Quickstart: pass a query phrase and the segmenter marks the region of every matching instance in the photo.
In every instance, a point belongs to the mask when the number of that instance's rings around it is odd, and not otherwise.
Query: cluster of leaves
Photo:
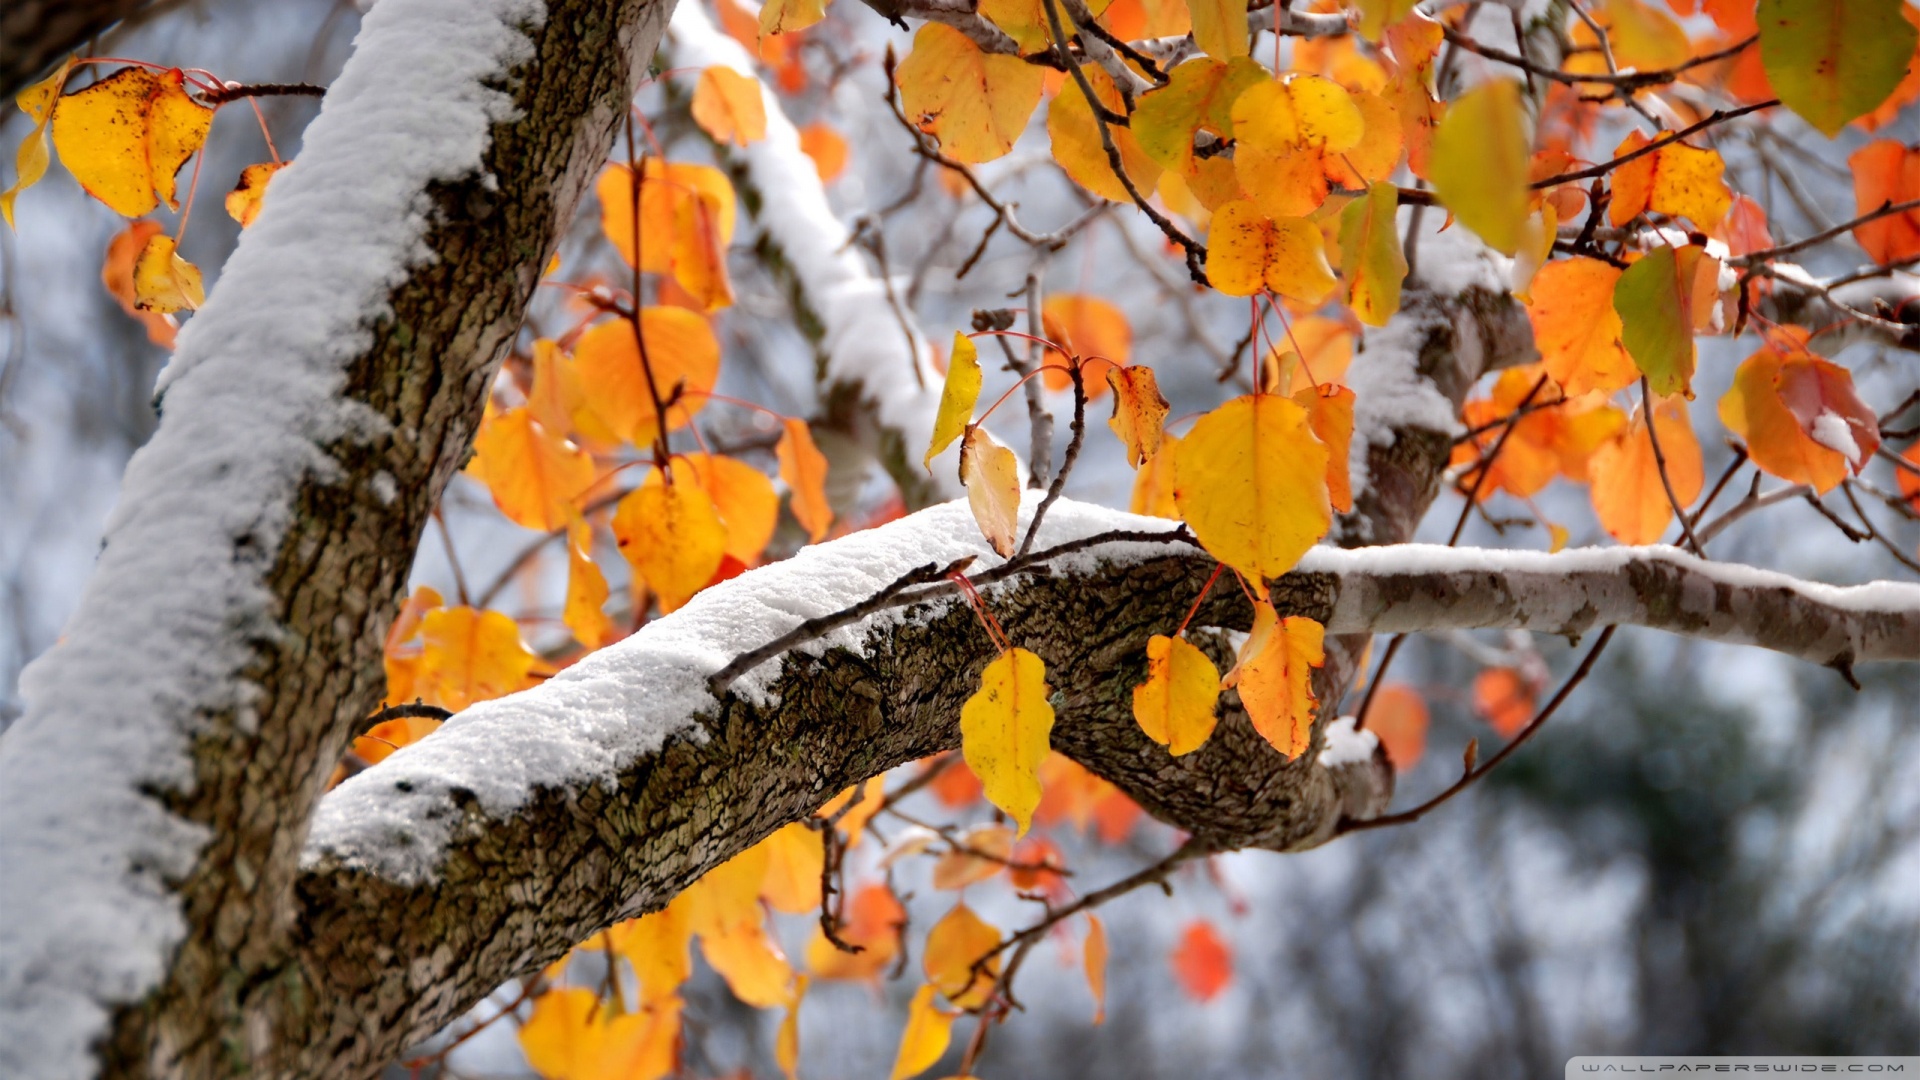
[[[1205,746],[1231,694],[1281,759],[1311,751],[1324,629],[1267,598],[1270,580],[1286,572],[1354,506],[1349,471],[1358,394],[1346,372],[1368,329],[1397,314],[1422,213],[1440,213],[1512,260],[1514,292],[1526,303],[1541,359],[1506,371],[1466,405],[1451,476],[1468,509],[1505,492],[1548,527],[1551,549],[1569,541],[1532,500],[1555,479],[1589,485],[1598,524],[1624,544],[1688,538],[1731,473],[1702,499],[1703,457],[1689,406],[1700,336],[1759,331],[1761,347],[1739,365],[1717,415],[1756,469],[1819,494],[1859,481],[1880,450],[1881,418],[1859,397],[1848,369],[1815,352],[1818,335],[1762,317],[1775,289],[1826,288],[1782,261],[1761,203],[1735,190],[1712,139],[1720,126],[1783,106],[1829,137],[1847,125],[1875,132],[1920,95],[1913,10],[1896,0],[1607,0],[1519,34],[1519,54],[1477,42],[1472,7],[1415,12],[1406,0],[1256,10],[1234,0],[983,0],[974,16],[927,21],[889,74],[915,149],[959,199],[977,196],[1029,240],[974,167],[1010,154],[1046,99],[1045,141],[1061,172],[1090,203],[1134,205],[1169,241],[1164,257],[1180,259],[1196,288],[1249,299],[1245,393],[1174,420],[1126,316],[1093,294],[1052,294],[1030,314],[1042,333],[1014,333],[1007,321],[954,335],[925,464],[958,443],[958,473],[983,536],[1004,559],[1029,551],[1064,469],[1037,504],[1022,497],[1023,465],[986,422],[1019,387],[1071,393],[1077,459],[1089,404],[1111,394],[1109,426],[1134,474],[1132,508],[1178,522],[1229,572],[1256,612],[1225,674],[1188,635],[1188,620],[1151,637],[1131,706],[1140,729],[1172,756]],[[629,143],[595,191],[620,281],[583,271],[544,284],[566,296],[567,327],[528,334],[490,394],[467,473],[508,521],[539,534],[514,574],[531,575],[555,543],[565,552],[565,641],[489,605],[511,576],[455,604],[423,585],[408,599],[385,645],[390,700],[455,711],[530,685],[793,545],[778,540],[783,485],[792,537],[813,542],[890,517],[891,507],[850,522],[827,499],[827,461],[805,419],[716,393],[724,349],[715,322],[735,302],[727,251],[734,245],[739,201],[726,172]],[[1071,832],[1113,845],[1133,833],[1141,810],[1116,788],[1052,751],[1047,663],[955,576],[995,647],[960,718],[962,750],[856,786],[709,873],[666,909],[614,926],[529,983],[521,1037],[529,1062],[550,1079],[667,1076],[679,1067],[692,943],[743,1003],[783,1011],[776,1056],[792,1076],[798,1061],[798,1010],[810,984],[879,981],[911,966],[906,906],[896,876],[923,862],[935,890],[959,894],[919,951],[923,982],[912,997],[894,1075],[930,1069],[948,1049],[954,1019],[981,1018],[961,1070],[969,1074],[990,1026],[1018,1006],[1011,985],[1036,942],[1082,925],[1079,953],[1098,1014],[1104,1010],[1106,933],[1092,908],[1130,888],[1163,881],[1192,851],[1103,889],[1077,893],[1061,845]],[[92,85],[62,93],[84,64],[73,59],[19,99],[34,124],[4,209],[48,170],[47,137],[81,185],[133,221],[108,247],[103,278],[159,343],[203,298],[199,271],[177,253],[193,185],[180,211],[175,175],[206,141],[214,111],[245,92],[204,72],[125,65]],[[807,30],[826,14],[824,0],[715,1],[721,25],[762,61],[763,72],[705,68],[695,79],[688,112],[719,154],[766,138],[773,87],[796,96],[808,83]],[[1887,137],[1867,142],[1851,158],[1856,218],[1820,240],[1849,233],[1876,266],[1861,277],[1920,260],[1920,148]],[[1535,719],[1546,665],[1519,647],[1491,660],[1472,688],[1472,701],[1503,738]],[[1420,760],[1428,707],[1419,692],[1384,680],[1385,659],[1360,711],[1398,769]],[[1211,925],[1185,929],[1169,961],[1179,984],[1205,1001],[1231,979],[1231,951]],[[420,709],[382,719],[355,741],[340,776],[381,761],[440,722]],[[990,924],[964,899],[996,883],[1043,905],[1037,922],[1009,934]],[[718,447],[695,422],[711,405],[767,420],[757,448]],[[823,183],[845,170],[848,140],[822,121],[800,129]],[[244,227],[259,212],[279,157],[244,170],[226,208]],[[993,819],[970,827],[922,822],[902,800],[923,790],[951,813],[986,803]],[[1003,345],[1016,380],[983,410],[979,339]],[[1920,455],[1908,448],[1886,503],[1920,512]],[[818,913],[798,958],[782,950],[769,915]],[[1631,113],[1653,121],[1598,153],[1602,122]],[[1464,55],[1489,72],[1456,94],[1451,73]],[[148,215],[162,203],[182,214],[172,234]],[[1551,39],[1559,61],[1529,56],[1528,43]],[[852,851],[874,876],[848,884]],[[1270,64],[1254,48],[1279,23]]]

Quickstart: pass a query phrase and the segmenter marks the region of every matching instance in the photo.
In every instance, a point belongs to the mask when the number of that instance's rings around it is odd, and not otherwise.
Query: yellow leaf
[[[807,530],[810,542],[816,543],[824,538],[833,520],[833,512],[826,493],[827,459],[815,444],[806,421],[794,417],[783,420],[783,431],[775,449],[781,477],[791,491],[791,506],[795,519]]]
[[[1143,731],[1175,757],[1195,751],[1208,740],[1216,724],[1215,705],[1220,689],[1220,675],[1214,664],[1201,650],[1183,638],[1153,635],[1147,645],[1148,678],[1133,690],[1133,714]]]
[[[1263,600],[1256,603],[1254,629],[1240,650],[1239,662],[1223,683],[1237,689],[1244,707],[1257,731],[1287,758],[1297,758],[1308,750],[1316,698],[1311,685],[1311,669],[1324,665],[1324,627],[1310,618],[1295,616],[1279,619],[1271,604]]]
[[[1115,392],[1112,415],[1107,423],[1126,446],[1128,462],[1137,469],[1159,451],[1164,433],[1163,425],[1170,408],[1160,392],[1152,369],[1140,364],[1129,367],[1113,367],[1107,371],[1106,380]]]
[[[967,491],[970,507],[982,533],[996,552],[1003,557],[1013,556],[1018,540],[1018,515],[1021,499],[1016,457],[1012,451],[998,443],[983,427],[970,426],[962,443],[960,459],[960,477]]]
[[[1518,83],[1501,79],[1482,83],[1451,104],[1434,135],[1429,175],[1444,206],[1491,247],[1510,256],[1520,247],[1529,210],[1530,147]]]
[[[724,552],[746,566],[752,566],[759,560],[778,523],[778,498],[769,479],[757,469],[736,459],[702,452],[674,456],[670,469],[675,483],[691,483],[705,489],[724,528],[725,536]],[[649,472],[642,485],[658,485],[662,482],[660,472]],[[623,535],[620,520],[616,514],[615,529],[617,538]]]
[[[761,86],[758,79],[740,73],[723,64],[706,67],[697,81],[691,104],[691,114],[696,122],[716,142],[745,146],[765,137],[767,120]]]
[[[928,931],[923,960],[923,968],[929,983],[958,1008],[970,1010],[980,1007],[991,997],[1000,968],[998,955],[983,963],[979,962],[1000,945],[1001,935],[997,929],[979,917],[962,901]]]
[[[1359,144],[1365,132],[1365,119],[1349,92],[1332,81],[1315,75],[1294,75],[1282,80],[1266,80],[1246,88],[1235,101],[1231,111],[1235,143],[1234,160],[1239,182],[1256,205],[1270,218],[1302,217],[1318,208],[1328,195],[1327,163],[1332,157]]]
[[[675,1070],[681,1003],[676,996],[634,1013],[620,1014],[598,1000],[592,990],[570,987],[550,990],[535,1000],[532,1014],[517,1034],[529,1064],[546,1080],[658,1080]]]
[[[1099,197],[1116,202],[1129,202],[1132,198],[1121,179],[1114,173],[1092,108],[1077,83],[1064,88],[1051,102],[1046,125],[1054,158],[1076,183]],[[1143,151],[1130,128],[1109,125],[1108,132],[1119,154],[1126,176],[1143,195],[1150,194],[1158,183],[1161,167]],[[1099,101],[1110,110],[1125,114],[1125,102],[1109,75],[1099,67],[1088,66],[1081,69]]]
[[[922,465],[930,469],[931,460],[966,432],[983,383],[975,345],[964,333],[956,332],[931,440]]]
[[[1323,384],[1319,387],[1305,386],[1290,397],[1307,411],[1309,428],[1328,449],[1327,481],[1330,505],[1335,512],[1346,513],[1352,510],[1349,452],[1353,427],[1354,391],[1345,387]]]
[[[662,614],[675,611],[711,580],[726,553],[727,535],[711,496],[699,483],[682,481],[670,484],[644,484],[621,500],[612,525],[622,553],[658,595]]]
[[[760,894],[775,910],[795,914],[808,912],[818,907],[821,901],[821,874],[824,861],[824,851],[821,834],[802,822],[793,822],[776,831],[760,844],[768,849],[768,862]]]
[[[162,199],[176,211],[175,178],[180,167],[205,142],[214,110],[195,102],[183,89],[184,75],[177,69],[159,73],[132,66],[55,102],[52,121],[53,143],[63,163],[87,192],[124,216],[137,217],[153,210]]]
[[[931,21],[917,31],[912,51],[896,72],[906,114],[923,131],[935,137],[945,152],[962,163],[978,163],[1004,156],[1023,131],[1040,98],[1045,78],[1041,69],[1016,56],[983,53],[962,31]]]
[[[673,997],[692,974],[690,945],[693,932],[689,914],[697,898],[690,890],[684,891],[660,911],[617,924],[608,930],[612,949],[627,959],[640,985],[642,1003],[653,1004]]]
[[[709,964],[722,976],[735,996],[743,1002],[756,1008],[769,1008],[788,1001],[794,973],[781,949],[759,922],[734,923],[716,933],[703,933],[701,937],[702,952]]]
[[[498,611],[481,611],[465,606],[428,611],[421,619],[421,632],[424,643],[418,674],[417,692],[424,701],[458,712],[473,703],[497,698],[527,687],[536,656],[522,643],[518,626],[510,617]]]
[[[1170,71],[1168,84],[1141,95],[1129,124],[1142,150],[1167,169],[1177,171],[1191,185],[1205,159],[1195,159],[1194,136],[1203,131],[1221,140],[1233,136],[1232,108],[1237,98],[1250,86],[1271,81],[1264,68],[1244,56],[1228,64],[1200,57],[1181,64]]]
[[[787,1005],[787,1011],[777,1032],[775,1046],[775,1060],[788,1080],[798,1080],[799,1038],[799,1010],[809,984],[808,976],[801,975],[796,977],[792,994]]]
[[[1083,965],[1088,984],[1096,1005],[1094,1024],[1099,1025],[1104,1022],[1106,997],[1106,970],[1108,955],[1108,945],[1103,923],[1095,916],[1088,914],[1089,926],[1083,949]]]
[[[963,706],[961,719],[962,753],[967,764],[982,782],[986,798],[1014,819],[1022,836],[1026,831],[1041,794],[1038,766],[1048,754],[1054,717],[1042,659],[1026,649],[1015,647],[1005,651],[982,670],[981,687]]]
[[[924,984],[916,992],[909,1007],[907,1022],[890,1080],[910,1080],[935,1064],[947,1050],[953,1017],[939,1010],[933,1003],[934,987]]]
[[[1402,251],[1396,219],[1398,188],[1391,183],[1376,183],[1368,188],[1366,195],[1348,204],[1341,213],[1340,226],[1343,275],[1348,281],[1348,302],[1362,322],[1377,327],[1384,326],[1399,307],[1402,282],[1409,267]]]
[[[77,57],[69,57],[47,78],[23,90],[15,99],[19,107],[32,121],[33,126],[20,143],[16,156],[16,182],[4,192],[0,192],[0,211],[10,228],[14,227],[14,206],[19,194],[43,178],[51,161],[45,132],[52,110]]]
[[[1192,22],[1194,43],[1215,60],[1226,61],[1250,55],[1250,41],[1247,5],[1241,0],[1187,0]]]
[[[282,162],[270,162],[251,165],[244,168],[234,189],[227,194],[224,201],[225,210],[243,229],[250,226],[257,217],[263,205],[266,190],[270,181],[287,164]]]
[[[1200,419],[1178,445],[1174,460],[1176,505],[1198,539],[1213,556],[1245,576],[1261,596],[1266,595],[1266,580],[1287,572],[1330,527],[1331,515],[1326,477],[1329,450],[1308,428],[1307,411],[1288,399],[1268,394],[1234,398]]]
[[[658,436],[660,411],[655,406],[655,394],[664,407],[669,431],[685,426],[705,404],[719,373],[720,347],[707,321],[693,312],[677,307],[648,307],[640,313],[641,336],[645,345],[644,355],[630,319],[616,317],[589,328],[576,343],[574,362],[584,385],[589,389],[588,408],[611,430],[641,448],[650,447]]]
[[[1163,432],[1160,449],[1150,457],[1136,475],[1131,494],[1130,509],[1132,513],[1177,520],[1179,516],[1174,497],[1173,461],[1176,454],[1175,448],[1180,441],[1179,436]]]
[[[1647,210],[1690,219],[1698,229],[1714,229],[1732,207],[1732,194],[1724,181],[1724,162],[1716,150],[1695,148],[1676,141],[1617,167],[1612,177],[1612,199],[1608,207],[1609,222],[1617,226],[1624,225]],[[1644,133],[1631,132],[1615,151],[1615,157],[1623,157],[1651,143]]]
[[[171,313],[183,310],[196,310],[206,299],[199,269],[178,255],[174,239],[164,235],[154,235],[147,242],[134,265],[135,306],[138,310],[159,313]]]
[[[1396,106],[1378,94],[1363,90],[1349,90],[1350,96],[1364,119],[1364,132],[1360,141],[1350,148],[1327,156],[1326,170],[1329,181],[1340,188],[1359,189],[1387,179],[1400,162],[1405,142],[1402,123]]]
[[[1236,200],[1219,207],[1212,219],[1208,265],[1209,277],[1216,288],[1231,296],[1250,296],[1267,289],[1310,305],[1317,305],[1331,294],[1338,282],[1326,260],[1324,237],[1319,228],[1304,218],[1269,219],[1249,200]]]
[[[614,635],[614,627],[603,609],[610,594],[603,572],[591,559],[591,530],[584,520],[576,516],[568,525],[567,547],[569,562],[568,584],[562,620],[579,642],[590,650],[599,648]]]
[[[759,14],[759,30],[762,38],[778,34],[800,31],[819,23],[824,17],[827,0],[769,0],[761,6]]]
[[[518,406],[485,418],[474,440],[475,462],[501,512],[510,520],[531,530],[550,531],[565,525],[575,513],[574,501],[595,482],[595,467],[589,454],[537,423],[528,407]]]

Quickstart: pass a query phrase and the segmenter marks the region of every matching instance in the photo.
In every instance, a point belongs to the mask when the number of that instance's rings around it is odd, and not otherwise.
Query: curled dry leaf
[[[153,235],[147,241],[135,262],[133,279],[136,310],[164,314],[187,310],[196,310],[206,301],[200,269],[178,255],[174,238],[163,235]]]
[[[287,164],[282,162],[269,162],[250,165],[244,168],[236,185],[225,197],[224,206],[229,215],[244,228],[249,227],[257,217],[263,205],[269,181]]]
[[[995,551],[1004,558],[1012,556],[1018,544],[1018,516],[1021,500],[1017,461],[1012,451],[998,443],[982,426],[969,426],[962,444],[959,466],[960,478],[967,491],[970,508],[981,531]]]
[[[1163,425],[1170,408],[1158,387],[1153,370],[1141,364],[1128,367],[1110,367],[1106,374],[1106,381],[1115,394],[1109,426],[1125,445],[1129,464],[1138,468],[1160,451],[1164,433]]]

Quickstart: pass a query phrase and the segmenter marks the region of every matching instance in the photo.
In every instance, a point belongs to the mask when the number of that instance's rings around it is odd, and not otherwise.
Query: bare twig
[[[1655,404],[1652,400],[1648,380],[1644,374],[1640,380],[1642,395],[1642,407],[1651,446],[1662,485],[1674,514],[1679,520],[1689,548],[1696,556],[1705,557],[1701,543],[1696,537],[1688,514],[1678,499],[1669,475],[1664,454],[1655,430]]]
[[[1059,472],[1055,474],[1045,496],[1033,515],[1019,552],[1023,557],[1030,551],[1047,511],[1063,492],[1065,483],[1076,462],[1084,440],[1087,394],[1084,382],[1084,371],[1081,359],[1076,356],[1068,368],[1074,394],[1074,414],[1070,429],[1070,440]]]

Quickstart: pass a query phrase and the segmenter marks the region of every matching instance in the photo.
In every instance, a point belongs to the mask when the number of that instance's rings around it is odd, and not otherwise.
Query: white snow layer
[[[1372,730],[1357,729],[1357,719],[1352,716],[1341,716],[1324,729],[1325,745],[1317,763],[1329,769],[1343,765],[1366,763],[1371,760],[1379,739]]]
[[[1853,435],[1848,420],[1830,411],[1823,411],[1813,422],[1811,436],[1814,441],[1823,446],[1842,454],[1850,464],[1858,468],[1861,464],[1861,451]]]
[[[763,79],[760,84],[767,119],[765,138],[728,152],[742,161],[763,203],[757,220],[780,249],[823,326],[827,381],[859,385],[864,399],[873,402],[880,424],[900,434],[908,447],[919,445],[932,430],[944,379],[934,368],[925,337],[913,327],[914,354],[903,356],[901,318],[888,301],[883,282],[870,272],[847,228],[832,211],[813,160],[801,149],[798,132]],[[699,0],[677,3],[668,26],[675,76],[690,93],[703,69],[717,64],[757,79],[755,60],[741,44],[715,27]],[[950,497],[962,493],[951,460],[932,469],[936,487]]]
[[[836,612],[864,600],[916,567],[975,556],[972,573],[1000,564],[977,527],[965,500],[954,500],[828,544],[806,547],[790,559],[753,570],[699,593],[684,608],[591,655],[532,690],[471,706],[434,733],[347,781],[321,801],[305,853],[309,862],[329,854],[384,877],[410,885],[431,879],[458,815],[451,791],[465,788],[490,817],[506,817],[540,789],[613,782],[619,772],[676,733],[694,729],[696,715],[714,706],[707,679],[734,659],[781,636],[808,619]],[[1062,499],[1048,510],[1034,549],[1114,529],[1169,531],[1175,523]],[[836,631],[795,651],[816,655],[835,646],[862,652],[871,632],[893,627],[909,616],[897,608]],[[1113,544],[1054,563],[1069,571],[1168,551],[1167,544]],[[776,658],[745,674],[732,688],[743,697],[764,703],[783,663]],[[1042,494],[1028,491],[1022,511],[1023,530]]]
[[[0,1076],[74,1080],[94,1074],[92,1051],[115,1005],[135,1002],[157,984],[186,928],[168,882],[188,873],[207,837],[203,829],[172,815],[147,791],[185,791],[194,781],[189,749],[210,715],[237,713],[244,729],[255,690],[240,677],[252,655],[246,642],[279,633],[264,578],[287,527],[297,484],[335,471],[324,445],[377,430],[377,418],[355,414],[340,398],[345,364],[366,346],[391,289],[427,257],[428,184],[471,177],[480,166],[491,124],[510,115],[511,99],[489,86],[532,53],[524,30],[545,17],[537,0],[383,0],[364,22],[349,60],[259,220],[243,236],[207,306],[187,324],[163,381],[165,416],[153,440],[130,461],[97,568],[63,640],[22,674],[27,710],[0,745]]]

